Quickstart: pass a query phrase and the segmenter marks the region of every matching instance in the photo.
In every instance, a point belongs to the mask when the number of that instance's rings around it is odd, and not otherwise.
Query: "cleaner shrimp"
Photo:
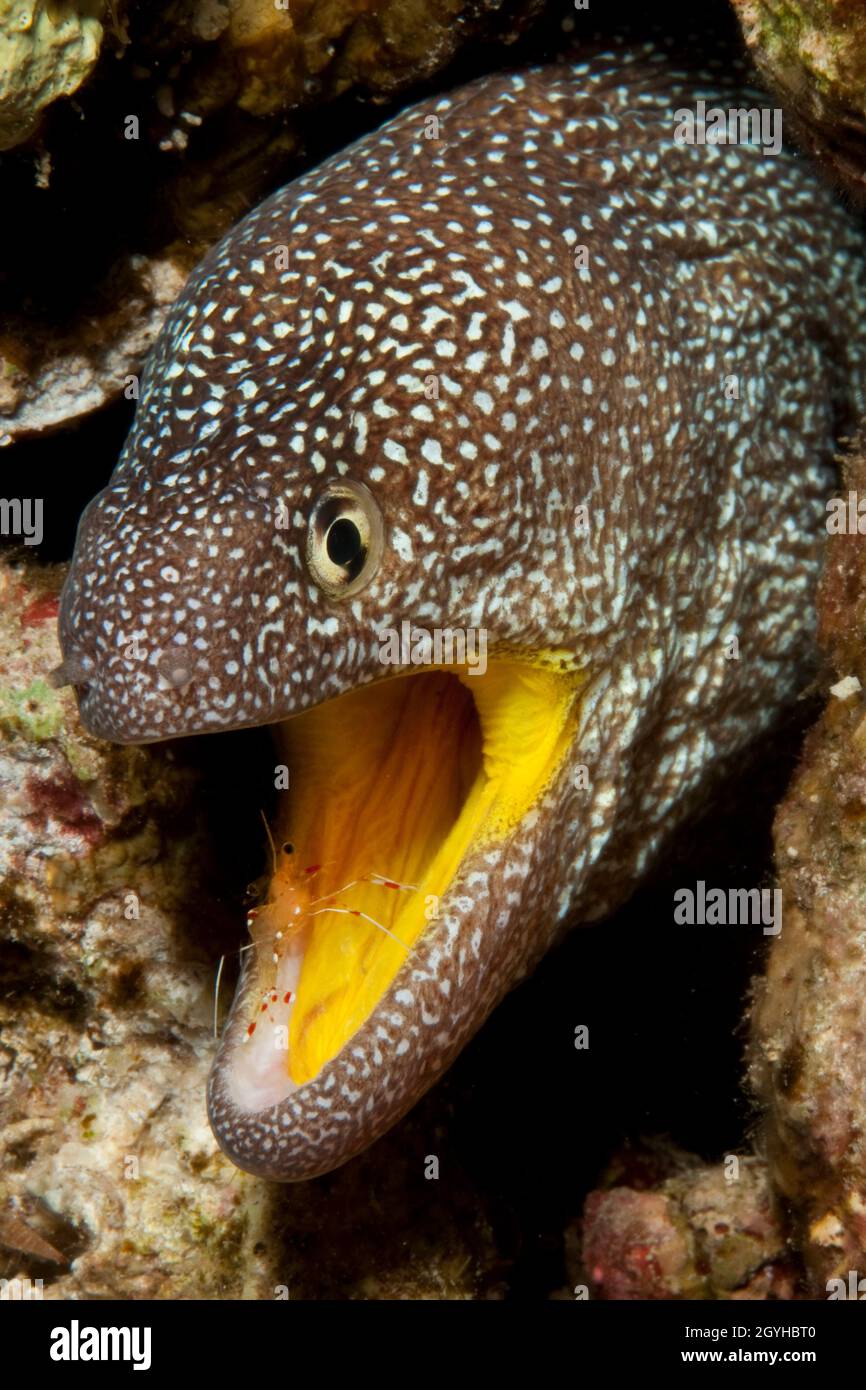
[[[272,962],[278,970],[286,954],[297,947],[299,939],[306,933],[313,918],[324,915],[351,916],[371,924],[408,952],[412,949],[372,915],[343,901],[343,896],[354,888],[365,885],[380,887],[386,890],[413,893],[421,892],[419,887],[376,872],[368,872],[357,876],[332,892],[310,899],[308,887],[333,861],[308,865],[298,871],[294,864],[294,846],[290,843],[282,844],[279,856],[266,818],[261,813],[270,848],[273,871],[269,901],[246,912],[246,923],[252,939],[238,950],[238,955],[270,945]],[[270,1022],[276,1026],[271,1010],[279,1003],[289,1006],[294,998],[294,992],[271,986],[262,992],[257,1013],[267,1015]],[[218,964],[214,989],[213,1037],[217,1038],[221,978],[227,956],[223,953]],[[243,1041],[248,1042],[255,1032],[257,1022],[255,1018],[248,1026]]]

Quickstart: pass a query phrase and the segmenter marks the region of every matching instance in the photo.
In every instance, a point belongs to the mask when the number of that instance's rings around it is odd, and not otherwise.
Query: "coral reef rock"
[[[571,1232],[571,1270],[575,1293],[606,1300],[740,1300],[791,1299],[797,1279],[787,1257],[785,1241],[764,1164],[757,1158],[732,1155],[717,1166],[703,1166],[697,1158],[676,1154],[674,1162],[665,1164],[671,1176],[639,1174],[631,1180],[641,1185],[617,1185],[591,1192],[586,1200],[582,1223]]]
[[[54,100],[73,94],[93,71],[100,53],[103,31],[100,19],[106,6],[101,0],[93,0],[73,6],[46,3],[42,0],[0,0],[0,150],[8,149],[29,138],[38,126],[44,111]]]
[[[828,169],[836,182],[861,204],[866,204],[866,8],[849,0],[732,0],[748,47],[765,83],[781,102],[785,123],[795,137]]]
[[[866,696],[866,545],[857,530],[859,498],[866,512],[866,457],[862,441],[844,467],[839,499],[828,516],[828,529],[845,528],[832,536],[820,596],[820,636],[836,673],[825,712],[807,740],[796,776],[776,815],[775,832],[776,863],[783,894],[783,926],[771,949],[766,979],[758,986],[752,1017],[751,1083],[767,1111],[765,1138],[773,1180],[797,1213],[798,1239],[817,1296],[826,1296],[827,1281],[857,1271],[866,1277]]]

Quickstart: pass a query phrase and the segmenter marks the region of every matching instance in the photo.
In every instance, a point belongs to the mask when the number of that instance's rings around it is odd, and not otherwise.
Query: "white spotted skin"
[[[802,159],[749,147],[675,146],[674,112],[702,97],[725,107],[761,104],[718,72],[692,73],[660,48],[613,46],[566,64],[492,77],[413,109],[268,199],[203,260],[174,307],[149,365],[137,419],[112,482],[86,513],[61,611],[63,651],[90,669],[80,711],[92,733],[129,742],[272,722],[379,676],[377,631],[408,619],[423,626],[486,627],[490,645],[567,649],[590,674],[577,741],[560,773],[507,844],[467,859],[433,923],[367,1022],[317,1077],[268,1111],[243,1111],[227,1093],[224,1071],[244,1027],[243,997],[237,1001],[209,1082],[210,1117],[221,1145],[242,1168],[279,1180],[311,1177],[343,1162],[379,1136],[438,1076],[498,1002],[571,922],[599,915],[624,896],[664,839],[724,766],[796,695],[807,663],[834,440],[864,406],[866,277],[862,236]],[[370,587],[340,606],[313,587],[303,563],[306,518],[324,480],[345,472],[376,495],[387,525],[384,562]],[[285,498],[291,526],[274,529],[276,499]],[[130,663],[122,649],[136,636],[146,656]],[[589,507],[588,535],[573,524],[578,506]],[[424,138],[429,115],[439,117],[440,139]],[[590,791],[574,786],[578,766],[589,768]],[[738,399],[725,399],[725,378],[738,377]],[[287,269],[274,266],[278,246],[289,246]],[[725,658],[728,638],[738,638],[740,659]],[[438,376],[438,399],[424,393],[429,376]]]

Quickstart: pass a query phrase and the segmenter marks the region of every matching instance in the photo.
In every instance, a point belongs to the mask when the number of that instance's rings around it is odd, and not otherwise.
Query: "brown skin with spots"
[[[283,1181],[312,1177],[347,1160],[379,1136],[434,1082],[493,1008],[571,923],[601,914],[626,895],[661,843],[726,765],[798,690],[811,649],[808,634],[835,435],[863,405],[864,350],[856,335],[866,301],[862,240],[803,162],[754,150],[674,144],[675,113],[703,94],[735,107],[759,98],[682,67],[665,52],[621,47],[580,63],[493,77],[410,111],[261,205],[203,260],[174,308],[150,365],[138,417],[113,480],[86,514],[63,603],[61,635],[87,727],[107,738],[134,742],[277,721],[383,677],[377,633],[401,624],[486,630],[492,659],[555,660],[582,675],[571,696],[569,745],[524,815],[492,844],[470,843],[432,921],[368,1017],[319,1073],[271,1106],[244,1106],[229,1082],[258,988],[250,960],[210,1077],[210,1120],[225,1151],[246,1170]],[[309,519],[341,475],[366,486],[383,524],[384,551],[359,591],[341,600],[322,590],[306,567]]]

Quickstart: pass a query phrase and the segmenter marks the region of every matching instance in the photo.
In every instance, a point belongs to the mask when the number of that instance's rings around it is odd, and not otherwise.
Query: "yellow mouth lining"
[[[492,660],[483,675],[469,674],[466,668],[441,668],[390,678],[332,700],[278,726],[279,757],[289,770],[290,788],[283,792],[274,830],[276,862],[267,902],[254,925],[262,993],[271,989],[277,976],[273,955],[288,949],[304,953],[288,1026],[287,1074],[297,1085],[313,1078],[368,1018],[427,926],[439,915],[439,905],[468,853],[500,842],[522,819],[555,772],[575,734],[582,675],[549,654],[533,660]],[[379,875],[399,889],[370,879]],[[281,931],[275,952],[269,943]]]

